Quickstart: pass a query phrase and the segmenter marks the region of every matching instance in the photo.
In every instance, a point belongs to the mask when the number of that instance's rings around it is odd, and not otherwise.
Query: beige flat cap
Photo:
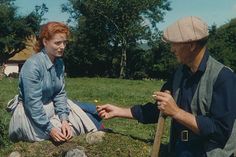
[[[169,26],[164,30],[163,39],[164,41],[168,42],[177,43],[190,42],[199,40],[205,38],[209,35],[208,30],[208,25],[198,17],[193,16],[189,16],[178,20]]]

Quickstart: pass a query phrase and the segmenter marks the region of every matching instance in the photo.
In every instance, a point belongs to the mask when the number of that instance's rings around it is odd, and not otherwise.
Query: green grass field
[[[10,118],[10,114],[5,111],[5,108],[8,100],[18,93],[18,79],[13,79],[5,78],[0,81],[0,130],[3,135],[1,138],[1,145],[0,156],[7,156],[12,151],[17,150],[25,156],[62,156],[61,154],[66,151],[79,145],[84,147],[88,156],[107,157],[123,156],[125,157],[132,156],[136,157],[149,156],[152,146],[155,133],[156,124],[143,125],[134,120],[117,118],[104,121],[105,127],[113,129],[113,133],[107,133],[103,142],[92,145],[87,144],[84,139],[84,136],[75,137],[69,142],[57,146],[49,141],[31,143],[21,142],[12,144],[8,139],[7,134],[8,125]],[[68,97],[73,100],[77,100],[87,102],[94,102],[94,100],[98,100],[98,104],[110,103],[125,107],[129,107],[135,104],[143,104],[147,102],[152,102],[153,100],[151,96],[154,91],[159,90],[164,82],[155,80],[126,80],[102,78],[66,78],[66,89]],[[162,140],[162,151],[165,155],[165,145],[168,140],[168,130],[166,127],[166,133]]]

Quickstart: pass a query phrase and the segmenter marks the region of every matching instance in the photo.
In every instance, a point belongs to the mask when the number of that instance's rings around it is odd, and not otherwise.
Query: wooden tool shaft
[[[162,112],[160,112],[158,120],[156,132],[153,146],[152,150],[151,157],[159,157],[160,146],[163,133],[164,129],[164,125],[165,121],[164,114],[163,116]]]

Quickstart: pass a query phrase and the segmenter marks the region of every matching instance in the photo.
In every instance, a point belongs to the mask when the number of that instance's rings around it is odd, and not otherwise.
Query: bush
[[[141,71],[138,71],[133,74],[133,79],[136,80],[140,80],[148,77],[148,76],[145,72]]]
[[[11,73],[7,76],[13,78],[18,78],[19,77],[19,73],[12,72],[14,73]]]

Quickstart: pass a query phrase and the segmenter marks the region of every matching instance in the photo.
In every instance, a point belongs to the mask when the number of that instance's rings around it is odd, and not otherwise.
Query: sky
[[[69,17],[69,14],[67,13],[62,13],[61,10],[61,5],[68,2],[68,0],[15,0],[15,6],[19,7],[18,8],[18,13],[22,15],[25,15],[33,11],[36,5],[42,5],[44,2],[48,8],[49,9],[47,13],[45,13],[44,18],[48,19],[45,21],[55,21],[66,22]]]
[[[219,26],[228,22],[233,18],[236,18],[236,0],[168,0],[170,1],[172,10],[167,12],[162,23],[157,24],[158,28],[162,30],[169,25],[178,19],[185,16],[197,16],[201,18],[208,23],[209,26],[215,24]],[[66,22],[69,16],[67,13],[61,13],[61,4],[66,3],[69,1],[67,0],[15,0],[15,4],[18,8],[19,15],[20,14],[24,14],[22,15],[29,13],[33,10],[35,5],[40,5],[43,3],[45,3],[49,9],[48,13],[46,13],[44,17],[49,21],[57,21]]]

